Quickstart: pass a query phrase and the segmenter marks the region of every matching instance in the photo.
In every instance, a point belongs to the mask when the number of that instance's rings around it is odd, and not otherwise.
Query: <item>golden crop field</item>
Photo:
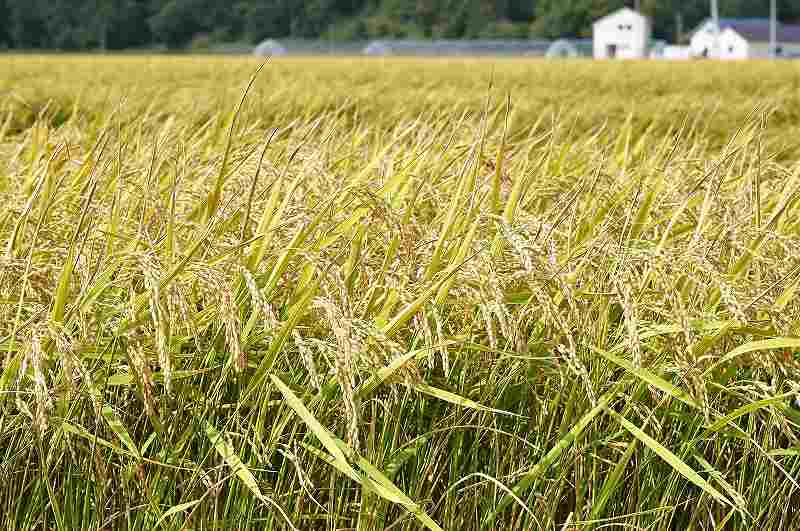
[[[292,58],[269,61],[224,57],[0,56],[0,447],[0,527],[11,530],[290,529],[346,530],[643,529],[799,529],[800,510],[800,66],[790,62],[608,63],[511,59]]]

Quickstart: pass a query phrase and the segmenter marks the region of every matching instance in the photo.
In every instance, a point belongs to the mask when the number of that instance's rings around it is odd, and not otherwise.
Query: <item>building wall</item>
[[[714,49],[714,32],[707,28],[702,28],[693,34],[690,40],[690,47],[692,56],[697,57],[712,57]]]
[[[692,36],[690,43],[691,54],[695,57],[701,57],[716,58],[724,60],[735,60],[748,59],[750,56],[750,45],[747,40],[730,28],[726,28],[720,33],[718,46],[715,49],[714,42],[715,37],[712,25],[708,27],[703,27]]]
[[[619,58],[624,59],[639,59],[647,57],[647,47],[650,40],[651,30],[649,19],[629,9],[623,9],[596,22],[593,27],[593,38],[594,58],[599,59]]]
[[[732,29],[728,28],[721,33],[720,38],[721,43],[720,58],[726,60],[737,60],[748,59],[750,56],[750,46],[748,41]]]

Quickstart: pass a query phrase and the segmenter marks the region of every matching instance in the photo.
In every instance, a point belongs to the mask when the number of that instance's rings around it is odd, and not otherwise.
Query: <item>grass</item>
[[[688,64],[378,59],[275,59],[253,78],[258,62],[225,58],[6,56],[0,59],[0,242],[3,248],[0,282],[0,520],[6,529],[337,529],[796,529],[800,527],[799,368],[800,348],[799,69],[791,63]]]

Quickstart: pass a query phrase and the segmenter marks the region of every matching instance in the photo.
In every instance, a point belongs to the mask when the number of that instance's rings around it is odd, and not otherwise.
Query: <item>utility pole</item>
[[[719,58],[719,54],[720,26],[718,4],[718,0],[710,0],[711,7],[711,16],[713,23],[713,32],[714,36],[711,53],[711,58]]]
[[[634,5],[635,10],[638,12],[640,12],[641,8],[641,0],[635,0]]]
[[[777,0],[771,0],[770,9],[770,57],[774,59],[777,57]]]

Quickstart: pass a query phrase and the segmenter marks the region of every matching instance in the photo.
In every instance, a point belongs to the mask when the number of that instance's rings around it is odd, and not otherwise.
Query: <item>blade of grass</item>
[[[521,498],[523,494],[529,490],[540,476],[547,471],[550,467],[575,440],[585,430],[616,396],[617,390],[606,393],[600,397],[596,406],[582,416],[578,421],[536,464],[532,469],[524,474],[523,478],[514,485],[513,490],[514,495]],[[481,526],[483,530],[493,528],[498,515],[515,500],[512,496],[505,495],[496,506],[485,518]]]
[[[705,492],[712,496],[712,498],[719,502],[732,507],[736,507],[730,500],[712,486],[688,465],[672,452],[622,416],[605,406],[605,411],[618,422],[635,437],[673,468],[678,473]]]
[[[795,349],[800,348],[800,338],[784,337],[749,342],[736,348],[724,356],[708,368],[703,373],[704,377],[708,375],[721,366],[741,355],[762,350],[779,349]]]
[[[295,411],[328,451],[330,455],[331,464],[351,478],[359,476],[349,463],[356,462],[369,481],[367,485],[369,489],[385,499],[394,503],[402,505],[430,530],[435,531],[443,531],[439,525],[413,501],[409,498],[381,472],[368,461],[359,455],[342,441],[338,439],[321,424],[306,407],[300,399],[276,376],[270,375],[272,382],[280,391],[290,408]]]
[[[594,347],[590,347],[592,351],[598,354],[607,360],[623,368],[645,382],[657,388],[676,399],[693,408],[698,409],[703,409],[689,394],[644,368],[637,368],[630,362],[613,354]]]

